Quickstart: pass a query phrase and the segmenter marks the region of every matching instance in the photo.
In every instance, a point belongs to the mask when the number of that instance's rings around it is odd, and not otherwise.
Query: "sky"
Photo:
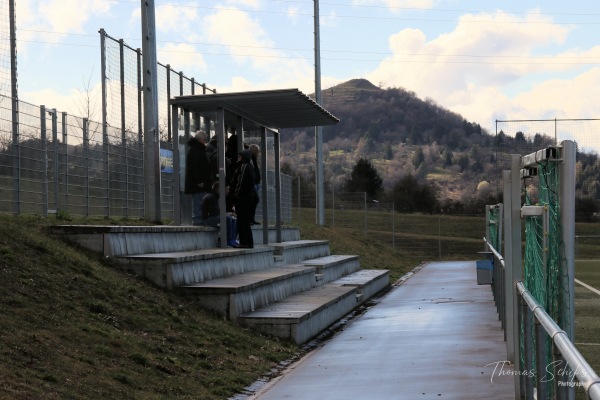
[[[320,4],[321,85],[323,90],[354,78],[364,78],[378,86],[403,88],[454,112],[494,133],[496,120],[600,118],[600,2],[578,1],[394,0],[322,0]],[[297,88],[308,94],[314,92],[314,2],[302,0],[235,0],[209,1],[156,0],[155,4],[158,60],[222,93],[255,90]],[[87,90],[98,92],[100,79],[99,29],[135,48],[141,47],[141,0],[16,0],[19,85],[19,99],[77,114],[77,104]],[[596,151],[600,150],[599,135],[589,133],[577,140]]]

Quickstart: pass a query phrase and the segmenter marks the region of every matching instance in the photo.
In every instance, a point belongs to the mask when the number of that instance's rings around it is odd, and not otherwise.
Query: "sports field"
[[[575,344],[586,360],[592,367],[596,373],[600,374],[600,294],[575,282]],[[598,254],[598,260],[577,260],[575,264],[575,279],[584,283],[600,292],[600,252]],[[583,390],[579,389],[577,393],[577,399],[586,399]]]

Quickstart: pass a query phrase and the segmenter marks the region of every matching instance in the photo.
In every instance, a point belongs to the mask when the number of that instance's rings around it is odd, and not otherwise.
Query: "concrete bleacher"
[[[265,333],[288,339],[300,344],[310,339],[376,294],[389,286],[389,272],[385,270],[361,270],[358,255],[331,255],[328,241],[318,240],[301,240],[298,228],[282,228],[283,242],[256,246],[252,249],[216,248],[218,230],[209,227],[135,226],[59,226],[54,229],[76,244],[110,258],[124,270],[144,277],[160,287],[185,295],[195,295],[204,306],[231,320]],[[255,243],[262,239],[263,229],[254,229]],[[276,230],[270,228],[268,238],[275,241]]]

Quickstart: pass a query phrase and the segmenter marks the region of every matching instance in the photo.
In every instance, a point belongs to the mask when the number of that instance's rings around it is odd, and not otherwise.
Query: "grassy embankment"
[[[227,398],[271,370],[277,363],[298,356],[302,352],[297,346],[243,329],[201,309],[193,298],[181,297],[159,289],[145,281],[123,273],[102,262],[97,256],[71,247],[47,231],[47,225],[66,222],[48,218],[0,215],[0,364],[0,398],[28,399],[33,398],[189,398],[218,399]],[[440,242],[431,238],[439,233],[439,220],[421,216],[423,232],[414,233],[414,243],[407,239],[393,248],[375,235],[360,229],[333,227],[318,227],[313,224],[314,213],[309,212],[300,224],[303,238],[329,239],[333,254],[359,254],[363,268],[389,268],[393,281],[428,258],[426,252],[420,255],[411,250],[430,238],[437,248]],[[577,342],[587,343],[580,348],[598,372],[600,363],[590,355],[598,354],[598,316],[600,312],[600,298],[577,288]],[[457,218],[446,221],[456,228],[452,241],[465,243],[477,250],[481,248],[481,234],[475,227],[477,220]],[[592,268],[588,273],[577,271],[578,278],[599,288],[597,269]],[[130,224],[136,221],[103,221],[83,220],[76,223],[115,223]],[[454,257],[462,260],[469,254],[462,251]],[[435,250],[429,260],[438,258]],[[447,256],[452,257],[449,246]]]

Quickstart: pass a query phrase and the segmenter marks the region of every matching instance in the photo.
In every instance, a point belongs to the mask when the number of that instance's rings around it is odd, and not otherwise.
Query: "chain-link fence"
[[[141,51],[127,46],[123,40],[114,39],[101,30],[101,65],[102,87],[101,110],[97,110],[92,94],[88,93],[81,108],[86,115],[78,117],[44,106],[37,106],[21,101],[13,102],[10,96],[10,68],[11,56],[6,25],[0,23],[0,33],[4,39],[0,42],[0,212],[41,214],[58,213],[88,216],[127,217],[140,218],[144,216],[144,200],[142,62]],[[185,151],[185,144],[176,139],[182,136],[183,126],[173,134],[168,101],[172,96],[209,93],[214,91],[166,65],[158,63],[158,80],[161,175],[161,206],[163,219],[172,220],[180,205],[174,204],[174,192],[184,188],[175,188],[172,167],[173,151]],[[282,221],[289,222],[291,218],[291,178],[282,174]],[[192,129],[201,128],[212,134],[216,128],[210,118],[192,115]],[[272,169],[262,181],[266,186],[270,204],[275,204],[275,178]],[[8,21],[9,13],[5,8],[7,2],[1,2],[0,19]],[[269,208],[269,221],[275,221],[275,208]],[[257,208],[257,218],[262,218],[262,207]]]
[[[20,101],[19,141],[13,142],[10,100],[0,94],[0,211],[32,214],[67,213],[71,215],[125,217],[140,218],[144,216],[143,145],[136,134],[123,137],[121,129],[109,127],[104,134],[100,123]],[[180,189],[173,187],[173,170],[168,168],[166,162],[162,174],[162,203],[165,219],[172,219],[175,208],[173,201],[173,192]],[[282,174],[282,219],[286,222],[291,221],[291,177]],[[273,171],[269,171],[265,180],[270,205],[275,203],[275,177]],[[269,210],[269,221],[275,221],[275,208]],[[257,208],[257,217],[262,219],[262,208]]]
[[[485,234],[485,214],[452,216],[445,215],[413,214],[398,213],[393,203],[389,203],[370,200],[365,192],[339,192],[332,190],[325,190],[325,225],[337,228],[349,229],[360,235],[394,247],[408,256],[423,260],[472,259],[475,254],[482,249],[481,241]],[[302,181],[296,177],[292,186],[292,221],[316,221],[315,195],[314,186],[304,187]]]
[[[9,1],[0,1],[0,94],[7,94],[11,93],[11,46],[10,19]]]

